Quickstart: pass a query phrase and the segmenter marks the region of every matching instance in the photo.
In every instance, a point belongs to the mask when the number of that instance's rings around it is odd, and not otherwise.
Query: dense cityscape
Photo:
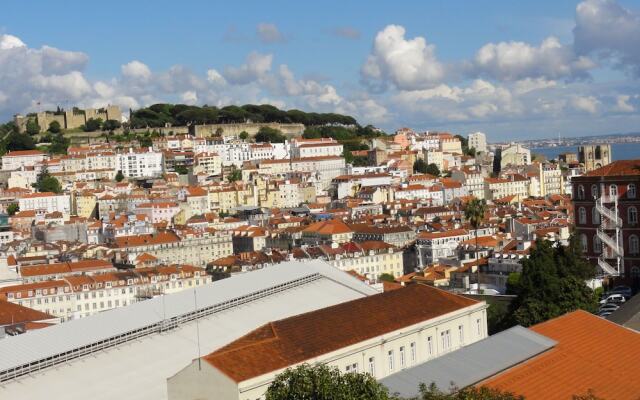
[[[610,0],[586,0],[575,7],[574,45],[566,45],[549,36],[532,58],[556,57],[532,69],[531,76],[508,69],[513,52],[529,44],[512,42],[485,45],[473,61],[477,64],[495,56],[498,77],[488,78],[487,65],[473,77],[471,62],[444,66],[421,36],[406,41],[404,27],[391,24],[379,32],[359,74],[371,97],[340,97],[325,78],[296,78],[285,63],[275,73],[259,52],[249,53],[246,66],[207,70],[207,84],[194,76],[174,81],[136,60],[122,66],[122,77],[96,82],[77,97],[71,92],[85,76],[62,80],[64,64],[84,54],[47,47],[30,48],[16,36],[0,33],[0,195],[0,399],[30,399],[303,400],[514,400],[518,399],[619,400],[640,398],[640,295],[640,154],[633,158],[639,134],[611,134],[637,128],[639,95],[568,97],[559,110],[524,117],[526,97],[513,121],[539,117],[541,126],[574,115],[586,125],[616,120],[609,133],[583,135],[579,130],[541,135],[510,135],[502,120],[485,119],[490,110],[473,104],[463,113],[452,103],[432,114],[431,103],[416,115],[396,112],[378,94],[394,89],[393,100],[411,93],[416,103],[440,97],[464,104],[463,96],[512,90],[508,97],[554,88],[553,96],[564,96],[554,81],[585,86],[602,75],[589,73],[605,66],[606,48],[585,50],[584,24],[615,19],[624,31],[613,68],[635,68],[625,79],[636,84],[640,38],[640,13]],[[275,24],[259,23],[254,40],[229,27],[223,39],[236,45],[286,46],[297,37],[279,31]],[[433,83],[449,68],[476,80],[465,89]],[[301,102],[239,97],[232,86],[305,99]],[[28,57],[36,57],[42,71],[23,93],[14,88],[29,68]],[[361,32],[344,26],[327,33],[343,40],[359,40]],[[142,86],[156,81],[165,97],[145,93]],[[411,48],[417,46],[428,65],[412,64]],[[171,98],[171,87],[192,84],[194,89]],[[210,88],[230,92],[205,105]],[[491,86],[502,77],[511,90]]]

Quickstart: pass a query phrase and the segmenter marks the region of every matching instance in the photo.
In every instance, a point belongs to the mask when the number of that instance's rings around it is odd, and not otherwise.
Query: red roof
[[[494,387],[522,395],[528,400],[563,400],[570,399],[575,395],[585,395],[590,389],[597,398],[622,400],[629,399],[637,400],[640,393],[640,334],[584,311],[576,311],[534,326],[531,330],[558,342],[556,346],[544,353],[485,381],[481,385]]]
[[[16,304],[2,300],[0,300],[0,326],[28,322],[48,320],[55,319],[56,317],[50,315],[39,311]]]
[[[8,157],[33,156],[42,155],[46,154],[41,151],[37,150],[21,150],[17,151],[11,151],[4,155],[4,157]]]
[[[620,160],[591,171],[586,174],[588,176],[615,176],[640,175],[640,158],[635,160]]]
[[[416,284],[404,288],[359,299],[269,323],[210,354],[202,358],[207,362],[235,381],[239,382],[290,366],[348,346],[477,304],[477,301],[440,290],[429,286]]]

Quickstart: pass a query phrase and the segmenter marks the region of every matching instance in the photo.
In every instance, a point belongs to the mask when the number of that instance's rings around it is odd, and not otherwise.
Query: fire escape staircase
[[[618,205],[617,196],[602,195],[596,202],[596,209],[600,215],[600,225],[597,231],[597,237],[602,241],[602,250],[598,259],[598,264],[602,271],[605,275],[616,276],[620,275],[620,268],[622,259],[624,252],[621,239],[622,235],[621,229],[623,225],[623,221],[618,214]],[[613,205],[612,209],[607,205]],[[613,266],[611,262],[615,262]]]

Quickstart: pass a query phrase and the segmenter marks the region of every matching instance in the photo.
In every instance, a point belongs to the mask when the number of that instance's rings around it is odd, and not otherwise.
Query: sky
[[[528,1],[337,1],[252,1],[236,2],[140,0],[100,2],[3,0],[0,6],[0,120],[9,120],[13,114],[70,106],[97,107],[116,103],[126,111],[161,102],[224,106],[229,104],[266,103],[287,109],[355,115],[360,124],[372,124],[391,132],[403,126],[419,130],[444,130],[462,134],[483,130],[491,141],[577,136],[640,131],[640,0]]]

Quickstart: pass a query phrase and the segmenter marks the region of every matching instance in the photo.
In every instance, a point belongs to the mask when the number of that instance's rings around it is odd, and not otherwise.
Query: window
[[[394,370],[394,357],[393,350],[389,350],[388,353],[388,360],[389,370],[390,372]]]
[[[582,251],[583,252],[587,252],[588,248],[588,242],[587,237],[585,234],[581,234],[580,236],[580,240]]]
[[[353,363],[355,364],[347,365],[345,369],[347,371],[345,372],[350,372],[357,373],[358,371],[358,365],[357,363]]]
[[[594,253],[598,254],[602,252],[602,243],[600,238],[596,235],[594,235],[593,245],[594,249]]]
[[[477,318],[479,319],[476,319],[476,323],[477,333],[478,336],[481,336],[481,332],[482,326],[481,319]]]
[[[636,266],[635,266],[631,268],[631,277],[634,278],[640,278],[640,268]]]
[[[601,222],[600,215],[596,208],[593,208],[592,211],[592,224],[596,225],[600,225]]]
[[[627,187],[627,197],[630,198],[635,199],[637,194],[636,193],[636,185],[634,184],[629,184]]]
[[[580,199],[584,199],[585,195],[584,185],[579,185],[577,188],[577,198]]]
[[[405,367],[405,347],[403,346],[401,346],[399,350],[400,360],[400,366],[401,368]]]
[[[433,350],[433,337],[431,336],[430,335],[427,339],[427,355],[428,357],[432,357],[434,353]]]
[[[416,362],[417,357],[416,348],[416,343],[414,342],[413,341],[410,345],[411,356],[411,360],[412,364]]]
[[[593,199],[598,198],[599,193],[598,192],[598,186],[594,184],[594,185],[591,186],[591,193]]]
[[[450,350],[451,346],[451,335],[450,330],[446,330],[441,332],[441,346],[444,351]]]
[[[637,224],[638,222],[638,213],[637,208],[632,206],[628,208],[628,223],[631,224]]]
[[[629,250],[630,254],[635,255],[639,254],[640,252],[640,240],[638,236],[636,235],[631,235],[629,238]]]
[[[586,224],[586,219],[587,221],[586,214],[586,210],[584,207],[580,207],[578,211],[578,215],[579,223],[582,224]]]
[[[609,192],[610,196],[617,196],[618,194],[617,185],[613,184],[609,186]]]
[[[459,325],[458,328],[459,338],[459,342],[460,344],[464,344],[464,327],[463,325]]]
[[[369,374],[374,377],[375,377],[375,358],[373,357],[369,357],[368,361],[369,365]]]

